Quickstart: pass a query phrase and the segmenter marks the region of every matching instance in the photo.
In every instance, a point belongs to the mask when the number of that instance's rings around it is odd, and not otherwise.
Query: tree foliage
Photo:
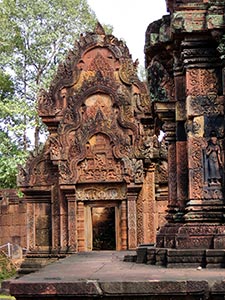
[[[87,0],[2,0],[0,3],[0,24],[1,28],[0,35],[0,136],[2,143],[0,147],[0,187],[11,187],[15,185],[16,164],[24,160],[28,149],[30,149],[31,137],[30,132],[35,132],[34,136],[35,148],[36,153],[39,146],[39,134],[42,127],[40,120],[37,115],[36,106],[36,99],[39,88],[47,89],[58,64],[63,58],[68,49],[72,48],[74,42],[82,32],[93,31],[97,21],[94,13],[87,4]],[[109,31],[113,29],[108,27]]]

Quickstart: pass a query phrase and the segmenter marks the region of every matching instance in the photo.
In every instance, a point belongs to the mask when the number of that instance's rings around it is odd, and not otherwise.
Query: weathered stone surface
[[[24,276],[19,279],[11,281],[10,286],[10,291],[18,300],[27,299],[66,299],[70,298],[77,299],[144,299],[162,299],[166,300],[173,299],[184,299],[188,300],[199,299],[209,299],[213,300],[220,299],[224,296],[224,270],[205,270],[193,268],[185,269],[171,269],[141,264],[137,264],[133,262],[125,262],[121,259],[123,255],[127,255],[129,252],[120,253],[116,252],[92,252],[73,255],[60,262],[48,266],[40,272]]]

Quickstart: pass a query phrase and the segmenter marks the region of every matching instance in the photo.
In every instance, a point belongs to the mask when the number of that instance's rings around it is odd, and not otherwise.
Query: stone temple
[[[225,267],[225,234],[224,215],[225,211],[224,190],[225,185],[224,166],[225,156],[224,113],[225,3],[221,0],[167,0],[168,15],[150,24],[146,31],[145,55],[146,59],[147,83],[141,82],[137,75],[137,62],[133,62],[128,47],[114,36],[105,34],[101,25],[97,24],[95,32],[82,34],[74,47],[60,65],[48,91],[41,90],[38,101],[38,113],[49,130],[49,136],[42,153],[35,157],[30,157],[25,167],[20,169],[17,183],[25,197],[19,199],[13,191],[2,191],[0,223],[3,229],[0,234],[0,243],[10,239],[28,249],[27,258],[51,257],[92,250],[137,250],[137,261],[172,267],[188,266]],[[162,141],[157,140],[161,129],[165,134]]]

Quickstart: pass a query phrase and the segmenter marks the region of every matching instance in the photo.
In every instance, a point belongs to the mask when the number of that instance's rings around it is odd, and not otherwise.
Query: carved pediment
[[[24,181],[35,185],[48,180],[48,172],[45,168],[49,163],[57,169],[57,177],[52,177],[62,185],[86,182],[128,182],[141,183],[143,179],[143,164],[145,157],[152,158],[154,154],[148,155],[146,148],[153,146],[148,137],[151,120],[150,101],[146,86],[137,77],[137,62],[133,62],[125,44],[111,35],[106,35],[103,28],[98,24],[95,32],[83,34],[75,44],[73,50],[69,52],[64,62],[60,64],[57,72],[48,92],[41,90],[39,98],[39,114],[49,129],[50,133],[47,146],[48,150],[48,157],[39,156],[27,172],[33,175]],[[143,126],[142,120],[149,125]]]

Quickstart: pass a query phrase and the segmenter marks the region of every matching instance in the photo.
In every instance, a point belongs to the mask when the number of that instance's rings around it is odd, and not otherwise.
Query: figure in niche
[[[206,149],[206,153],[208,172],[207,176],[210,185],[219,185],[220,183],[221,176],[220,171],[220,167],[222,166],[221,153],[220,146],[218,145],[216,132],[212,130],[211,135],[211,136]]]

